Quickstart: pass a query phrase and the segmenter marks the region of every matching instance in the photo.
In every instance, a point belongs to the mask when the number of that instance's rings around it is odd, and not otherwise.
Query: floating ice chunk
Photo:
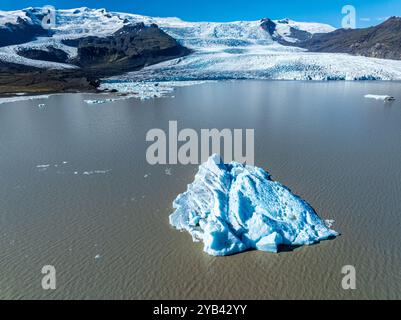
[[[331,229],[319,217],[311,206],[280,183],[271,180],[270,175],[262,169],[233,162],[229,164],[224,164],[218,155],[213,155],[207,162],[201,165],[193,183],[189,185],[187,191],[176,198],[173,205],[176,210],[170,217],[170,224],[178,230],[186,230],[191,234],[194,241],[204,241],[204,251],[210,255],[219,256],[229,255],[253,249],[271,252],[278,252],[281,246],[299,246],[312,244],[338,236],[337,232]]]
[[[114,102],[119,101],[130,99],[137,96],[130,94],[124,94],[124,95],[114,98],[101,99],[89,100],[84,100],[84,102],[90,105],[101,104],[110,103]]]
[[[48,170],[50,166],[50,164],[45,164],[43,165],[37,165],[36,168],[38,171],[39,172],[43,172]]]
[[[117,101],[114,99],[105,99],[103,100],[84,100],[85,103],[90,104],[102,104]]]
[[[100,87],[101,90],[117,90],[121,94],[126,94],[125,99],[132,98],[137,98],[141,100],[147,100],[153,98],[160,98],[169,96],[172,98],[176,97],[172,94],[176,87],[185,87],[203,83],[207,81],[171,81],[155,82],[151,80],[146,82],[138,80],[130,80],[132,73],[127,73],[129,74],[109,78],[103,81]]]
[[[93,171],[86,171],[81,174],[86,175],[102,174],[106,174],[110,172],[112,170],[95,170]]]
[[[47,164],[43,165],[37,165],[36,168],[49,168],[50,166],[50,164]]]
[[[394,97],[387,95],[377,95],[369,94],[364,96],[366,97],[364,98],[373,99],[387,101],[394,101],[395,99]]]

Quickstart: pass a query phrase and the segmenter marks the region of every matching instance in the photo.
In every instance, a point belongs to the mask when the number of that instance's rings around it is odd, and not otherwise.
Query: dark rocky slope
[[[36,60],[49,61],[51,62],[66,63],[68,62],[69,57],[67,53],[60,49],[54,48],[53,46],[49,46],[48,45],[47,50],[44,50],[29,48],[20,49],[17,54],[23,57]]]
[[[90,76],[82,70],[47,70],[10,63],[0,62],[0,95],[10,95],[21,92],[37,94],[42,93],[65,92],[75,92],[79,91],[92,92],[96,91],[99,84],[98,79]]]
[[[41,25],[37,24],[31,24],[28,20],[18,17],[15,24],[7,23],[3,26],[0,26],[0,47],[4,46],[20,44],[32,41],[39,36],[48,36],[50,35],[49,31],[43,29]]]
[[[268,18],[265,18],[261,20],[261,28],[271,35],[273,40],[277,41],[278,42],[283,45],[287,45],[292,46],[295,44],[289,42],[284,39],[279,35],[276,32],[277,25],[274,21]],[[312,34],[306,31],[297,29],[293,27],[290,27],[290,34],[289,36],[297,41],[304,41],[308,40],[312,38]],[[284,19],[279,21],[283,24],[288,24],[288,19]]]
[[[392,17],[380,25],[363,29],[340,29],[330,33],[324,34],[316,34],[310,39],[297,44],[296,45],[307,49],[314,52],[346,53],[370,57],[401,60],[401,17]]]
[[[93,72],[109,74],[113,74],[137,70],[145,66],[176,58],[189,54],[190,50],[180,44],[173,38],[157,27],[156,25],[146,26],[142,23],[138,23],[125,26],[116,32],[111,36],[103,38],[97,37],[89,37],[81,39],[78,44],[78,56],[76,60],[76,64],[89,72]]]

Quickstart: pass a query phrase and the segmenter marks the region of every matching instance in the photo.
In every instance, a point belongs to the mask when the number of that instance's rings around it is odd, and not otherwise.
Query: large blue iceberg
[[[188,190],[175,199],[173,206],[176,210],[170,217],[170,224],[178,230],[187,230],[192,236],[194,241],[203,241],[205,253],[215,256],[223,256],[230,255],[253,249],[277,253],[282,248],[309,245],[338,236],[338,233],[330,228],[330,223],[322,221],[311,206],[280,183],[271,180],[270,175],[262,169],[233,162],[225,165],[218,155],[212,155],[207,162],[201,165],[193,183],[188,186]]]

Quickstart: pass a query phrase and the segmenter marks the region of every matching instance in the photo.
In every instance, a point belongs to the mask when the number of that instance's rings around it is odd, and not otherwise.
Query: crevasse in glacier
[[[317,214],[311,206],[280,183],[272,180],[267,172],[262,169],[233,162],[229,164],[224,164],[218,155],[212,155],[207,162],[201,165],[193,183],[189,185],[187,191],[176,198],[173,205],[176,210],[170,217],[170,224],[178,230],[188,231],[192,236],[194,241],[202,241],[204,245],[204,251],[209,254],[215,256],[231,255],[252,249],[271,252],[278,252],[281,246],[299,246],[312,244],[338,236],[337,232],[331,229]]]

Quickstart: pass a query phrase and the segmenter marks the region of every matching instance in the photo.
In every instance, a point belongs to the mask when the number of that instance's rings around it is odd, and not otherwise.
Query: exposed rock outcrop
[[[311,51],[317,52],[346,53],[370,57],[401,60],[401,17],[392,17],[380,25],[368,28],[360,29],[339,29],[333,32],[325,34],[316,34],[310,39],[300,43],[296,44]]]
[[[156,25],[146,26],[142,23],[126,25],[111,36],[102,38],[98,37],[88,37],[80,39],[78,46],[78,56],[76,60],[76,64],[85,69],[108,74],[131,71],[137,70],[145,66],[184,56],[190,53],[191,51],[178,43],[175,39],[168,35]]]
[[[268,18],[262,18],[260,26],[264,30],[272,36],[272,39],[284,45],[292,45],[296,42],[300,42],[308,40],[312,38],[312,34],[304,30],[302,30],[289,26],[289,32],[288,37],[294,41],[290,42],[283,38],[277,31],[277,23],[272,20]],[[287,19],[277,21],[281,24],[289,24],[289,20]]]
[[[64,63],[68,62],[69,57],[67,53],[64,51],[60,49],[54,48],[53,46],[49,46],[44,50],[32,48],[24,48],[19,50],[18,53],[20,56],[31,59],[45,61]]]
[[[39,36],[49,36],[50,34],[48,30],[43,29],[41,25],[32,23],[28,19],[24,19],[18,16],[16,23],[7,23],[3,26],[0,26],[0,47],[25,43],[33,40]]]

